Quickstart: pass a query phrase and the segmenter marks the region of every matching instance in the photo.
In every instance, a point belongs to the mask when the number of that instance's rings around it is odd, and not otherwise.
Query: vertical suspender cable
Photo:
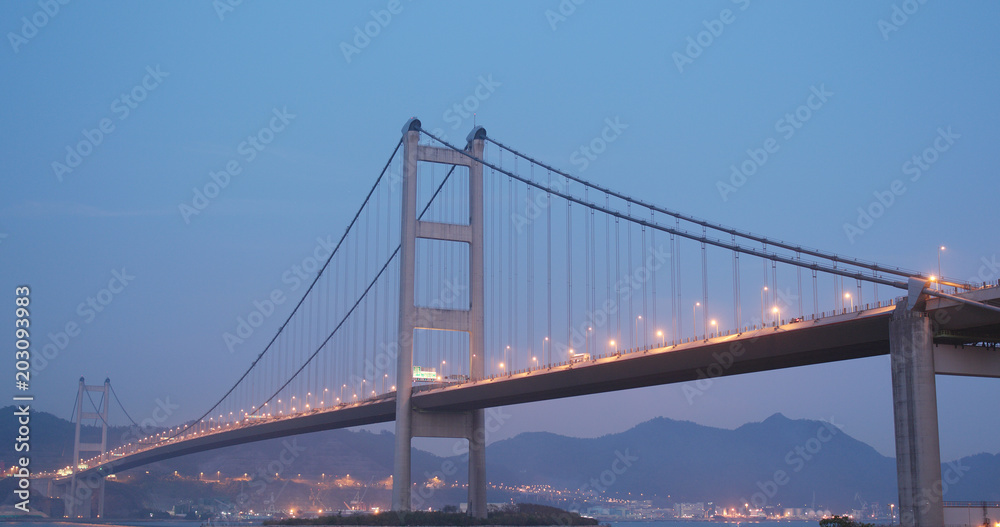
[[[547,192],[546,201],[547,225],[546,250],[547,290],[546,300],[547,304],[547,324],[546,335],[549,340],[549,344],[547,349],[548,355],[546,358],[546,363],[551,364],[553,340],[554,336],[552,330],[552,197],[551,192]],[[551,171],[547,171],[547,187],[551,188],[552,182],[551,175]]]
[[[566,343],[567,347],[571,347],[572,335],[572,247],[572,213],[571,202],[567,201],[566,206],[567,230],[567,281],[567,308],[566,315],[567,325],[566,323],[567,338]],[[568,179],[566,188],[568,189]]]
[[[877,307],[879,303],[878,288],[878,284],[876,281],[874,284],[874,303],[876,307]],[[877,277],[877,271],[873,270],[872,269],[872,273],[873,277]]]
[[[709,312],[707,299],[708,285],[707,287],[708,280],[707,276],[708,272],[707,263],[707,250],[705,242],[701,242],[702,268],[702,282],[703,304],[702,308],[703,330],[704,335],[708,336],[709,332],[708,330],[709,326],[708,319]],[[706,235],[707,231],[704,226],[702,229],[704,237]]]
[[[632,256],[632,240],[631,236],[632,228],[632,222],[626,223],[627,245],[627,268],[628,278],[627,282],[629,289],[629,293],[628,297],[629,303],[629,325],[632,332],[631,347],[637,349],[638,347],[638,330],[636,322],[636,315],[634,311],[633,304],[634,292],[631,290],[632,286],[632,274],[634,271]],[[631,204],[629,203],[626,207],[629,216],[631,216]]]
[[[658,259],[653,258],[653,255],[658,254],[655,242],[655,229],[650,229],[650,246],[651,252],[648,254],[644,254],[644,257],[649,259],[652,265],[652,269],[650,269],[652,282],[652,318],[658,325],[657,310],[656,273],[661,265]],[[655,224],[655,212],[650,209],[650,222]],[[665,340],[665,335],[661,340]]]
[[[606,297],[605,302],[610,302],[611,298],[612,277],[611,272],[611,242],[610,215],[605,214],[605,244],[606,266]],[[606,338],[610,345],[611,337],[611,326],[610,321],[607,321],[606,332],[605,330]],[[609,209],[610,194],[605,193],[605,208]],[[613,352],[618,349],[619,342],[616,341]]]
[[[526,266],[528,274],[527,301],[528,316],[527,321],[527,332],[529,355],[529,361],[536,353],[533,347],[535,341],[534,326],[534,305],[536,297],[534,286],[534,222],[535,218],[532,216],[535,204],[534,198],[535,192],[535,188],[528,186],[525,204],[525,217],[528,224],[528,240],[526,260],[527,264]],[[529,165],[531,178],[534,182],[534,163]],[[529,366],[537,366],[537,362],[529,362]]]
[[[672,331],[673,340],[679,339],[679,326],[677,318],[678,310],[676,290],[677,286],[676,279],[676,242],[674,234],[669,234],[670,246],[670,288]]]
[[[774,304],[776,307],[780,299],[777,279],[776,268],[776,261],[772,259],[771,263],[773,292],[772,294],[774,299]],[[776,324],[780,323],[779,317],[780,319],[781,311],[775,314],[776,318],[775,322]],[[783,305],[780,309],[784,309]]]
[[[769,283],[767,269],[767,260],[762,258],[763,279],[765,291],[763,297],[765,301],[764,307],[762,307],[762,318],[761,322],[762,326],[766,325],[767,315],[768,311],[765,307],[772,304],[770,296],[773,294],[773,287],[768,287]],[[762,251],[766,253],[767,247],[766,242],[762,244]]]
[[[647,290],[645,282],[642,283],[643,299],[642,314],[644,317],[642,327],[642,337],[640,340],[644,348],[647,347],[648,329],[647,327],[649,314]],[[645,266],[645,258],[647,253],[646,238],[646,227],[642,225],[641,232],[641,239],[640,266]],[[646,269],[647,273],[651,273],[653,269]],[[652,278],[651,276],[646,278]]]
[[[621,280],[620,263],[620,227],[619,218],[615,217],[615,278],[616,282]],[[616,327],[616,342],[619,344],[617,349],[621,349],[621,313],[622,309],[621,302],[621,287],[614,287],[617,294],[616,305],[617,318]]]
[[[591,233],[588,210],[584,208],[585,236],[585,249],[584,253],[585,263],[585,279],[584,292],[586,308],[585,313],[585,322],[588,326],[585,329],[585,353],[589,354],[592,353],[590,346],[590,329],[592,309],[591,306],[590,281],[591,271],[591,261],[590,257],[592,249],[591,242]],[[589,188],[585,187],[585,200],[589,202]]]
[[[672,235],[675,239],[675,249],[673,259],[677,261],[676,274],[676,289],[677,301],[676,322],[675,334],[680,335],[679,330],[682,324],[682,316],[685,310],[682,301],[682,283],[681,272],[680,249],[681,241],[679,237]],[[675,217],[675,225],[678,231],[680,228],[679,219]]]
[[[733,253],[733,272],[734,294],[734,324],[738,331],[742,326],[741,316],[740,283],[739,260],[739,252],[734,250]],[[736,243],[735,235],[732,235],[732,241],[735,246]]]
[[[813,299],[814,307],[813,312],[814,316],[819,317],[818,300],[818,283],[817,272],[814,268],[812,271],[813,293]]]
[[[840,313],[841,309],[841,288],[838,281],[839,275],[833,274],[833,281],[834,305],[836,313]],[[833,265],[835,270],[837,267],[837,263],[835,260]]]

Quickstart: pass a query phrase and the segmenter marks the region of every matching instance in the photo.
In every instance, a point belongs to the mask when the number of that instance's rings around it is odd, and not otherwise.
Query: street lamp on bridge
[[[937,252],[938,268],[938,277],[942,277],[941,262],[941,252],[945,250],[946,248],[944,245],[940,246]],[[938,283],[938,290],[940,290],[941,289],[940,284],[940,280]]]

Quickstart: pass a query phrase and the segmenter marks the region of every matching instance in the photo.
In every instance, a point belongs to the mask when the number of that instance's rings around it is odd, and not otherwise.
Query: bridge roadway
[[[612,354],[586,361],[560,364],[453,385],[427,385],[414,389],[412,405],[420,411],[441,412],[494,407],[696,380],[706,378],[764,371],[889,354],[889,321],[894,305],[850,312],[663,347]],[[106,475],[166,459],[239,444],[318,431],[394,421],[396,402],[392,393],[371,400],[243,425],[189,439],[168,441],[159,446],[123,456],[80,472],[78,476]],[[996,352],[961,347],[961,343],[997,339],[1000,334],[1000,317],[993,313],[942,299],[930,299],[926,307],[937,324],[935,358],[941,357],[937,373],[961,375],[968,374],[968,362],[960,354],[966,353],[979,362],[974,371],[979,375],[1000,377]],[[961,295],[1000,306],[1000,288],[994,286]],[[949,360],[943,351],[958,353],[959,360]]]

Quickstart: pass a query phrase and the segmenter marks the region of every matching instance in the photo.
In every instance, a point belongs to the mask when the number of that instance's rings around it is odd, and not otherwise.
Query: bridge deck
[[[524,403],[739,374],[758,372],[889,354],[889,319],[895,307],[889,306],[846,313],[663,347],[618,354],[586,361],[567,363],[465,383],[443,386],[432,385],[415,389],[411,399],[417,411],[446,412]],[[164,441],[158,446],[127,455],[87,469],[79,474],[108,474],[179,456],[245,443],[318,431],[393,421],[395,417],[395,396],[387,394],[372,400],[240,425],[188,439]],[[997,317],[945,300],[931,300],[927,306],[947,342],[963,334],[995,338],[1000,332],[1000,322]],[[977,300],[1000,304],[1000,287],[976,292]]]

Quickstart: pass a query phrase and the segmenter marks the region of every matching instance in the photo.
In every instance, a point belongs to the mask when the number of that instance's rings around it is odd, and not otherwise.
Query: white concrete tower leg
[[[937,415],[935,374],[931,320],[926,313],[910,310],[907,301],[897,305],[890,322],[890,357],[891,361],[900,521],[903,526],[931,527],[944,525],[938,422]]]
[[[413,336],[416,320],[416,309],[414,303],[416,221],[417,171],[417,153],[420,121],[412,119],[403,127],[403,156],[400,267],[400,302],[397,366],[396,415],[395,449],[393,481],[392,509],[398,511],[409,511],[411,504],[411,472],[412,408],[411,403]]]

